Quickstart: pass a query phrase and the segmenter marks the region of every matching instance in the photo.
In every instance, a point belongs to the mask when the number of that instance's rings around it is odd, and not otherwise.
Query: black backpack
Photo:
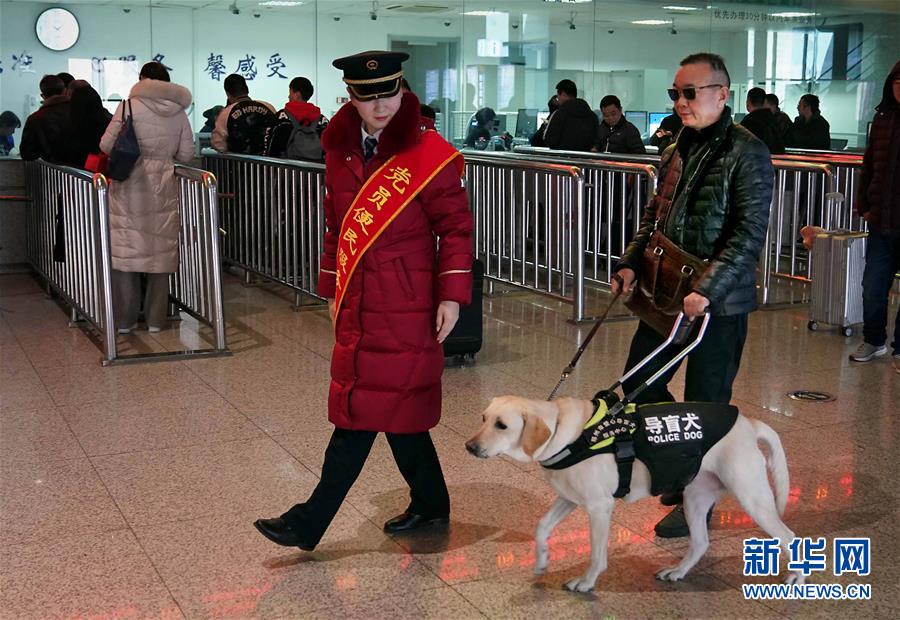
[[[228,113],[227,124],[227,143],[228,151],[233,153],[253,155],[260,155],[264,154],[266,130],[276,123],[276,115],[264,104],[247,98],[235,104]]]
[[[313,161],[323,161],[323,153],[321,145],[318,123],[310,122],[301,123],[291,115],[287,114],[292,125],[292,129],[286,145],[284,157],[289,159]]]

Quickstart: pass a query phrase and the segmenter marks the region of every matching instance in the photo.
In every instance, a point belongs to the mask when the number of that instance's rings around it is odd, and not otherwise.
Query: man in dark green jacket
[[[683,59],[669,94],[684,125],[676,143],[663,154],[657,192],[645,209],[641,227],[616,268],[627,294],[641,274],[641,257],[651,235],[657,227],[680,248],[708,262],[710,266],[697,281],[692,292],[685,297],[683,311],[687,317],[696,317],[708,311],[713,315],[703,341],[688,357],[684,400],[729,403],[747,332],[749,312],[756,310],[756,268],[764,244],[773,189],[774,173],[767,147],[743,127],[733,124],[730,109],[726,106],[731,82],[722,57],[702,52]],[[642,320],[632,340],[626,368],[632,368],[665,340]],[[678,507],[656,526],[656,534],[666,538],[689,535],[682,506]],[[644,403],[676,401],[667,388],[677,366],[640,395],[638,401]],[[665,363],[662,355],[644,371],[625,383],[624,390],[631,391]],[[670,505],[680,498],[663,496],[663,502]],[[712,505],[701,507],[705,515]],[[613,292],[618,291],[618,282],[613,282]]]

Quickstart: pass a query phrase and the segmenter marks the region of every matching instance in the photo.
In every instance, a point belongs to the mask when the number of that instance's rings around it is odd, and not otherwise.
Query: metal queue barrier
[[[639,227],[641,217],[646,203],[655,191],[657,178],[657,167],[649,163],[653,158],[622,156],[607,159],[608,154],[556,151],[549,155],[550,150],[536,147],[517,147],[513,154],[496,152],[486,157],[514,159],[572,166],[576,166],[582,171],[585,182],[584,212],[585,216],[585,277],[587,282],[603,286],[609,286],[612,269],[621,257],[627,244]],[[466,159],[470,151],[465,151]]]
[[[215,341],[214,347],[209,349],[133,354],[121,354],[116,338],[111,287],[111,263],[107,182],[104,176],[39,160],[25,163],[27,191],[32,204],[27,221],[27,251],[29,263],[45,282],[50,292],[54,292],[70,307],[70,317],[73,325],[83,321],[93,329],[101,344],[104,365],[224,355],[228,355],[225,337],[219,254],[215,178],[203,171],[181,166],[177,168],[182,229],[180,243],[180,269],[170,279],[170,301],[213,329]]]
[[[826,212],[825,217],[830,219],[829,223],[832,228],[856,231],[863,231],[867,229],[865,221],[860,217],[856,215],[855,208],[858,197],[859,186],[862,169],[863,155],[854,153],[836,153],[814,152],[802,154],[790,153],[774,156],[773,161],[785,161],[813,163],[828,165],[834,177],[832,190],[843,197],[843,205],[833,213]]]
[[[584,177],[579,167],[528,161],[521,158],[495,156],[465,152],[466,185],[475,223],[475,255],[485,263],[485,280],[512,285],[571,303],[573,307],[573,319],[578,322],[584,318],[585,294],[585,248]]]
[[[321,300],[317,288],[325,227],[324,213],[321,206],[324,195],[324,164],[253,156],[219,153],[206,149],[202,152],[204,168],[211,171],[219,181],[222,225],[226,232],[223,256],[226,263],[243,269],[246,283],[255,275],[290,288],[295,292],[295,306],[300,307],[303,294]]]

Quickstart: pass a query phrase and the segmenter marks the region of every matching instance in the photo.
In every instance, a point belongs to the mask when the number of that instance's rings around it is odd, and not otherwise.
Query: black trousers
[[[684,397],[684,401],[695,401],[729,403],[732,395],[732,386],[739,369],[742,352],[747,335],[748,314],[730,316],[713,316],[710,320],[703,341],[688,355]],[[666,339],[641,321],[633,338],[626,366],[626,371],[632,368]],[[667,388],[680,363],[657,380],[635,399],[636,403],[672,402],[677,400]],[[623,387],[626,394],[632,391],[678,353],[679,348],[671,344],[670,349],[664,351],[643,369],[625,383]]]
[[[296,505],[281,516],[287,524],[301,534],[305,541],[313,545],[318,544],[359,475],[366,461],[378,433],[370,431],[355,431],[336,428],[327,446],[320,481],[306,502]],[[409,486],[411,499],[407,510],[412,513],[435,517],[449,516],[449,495],[435,448],[428,432],[411,434],[385,434],[398,468]]]

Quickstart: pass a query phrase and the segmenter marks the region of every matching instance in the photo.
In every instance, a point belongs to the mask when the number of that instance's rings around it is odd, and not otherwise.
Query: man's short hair
[[[777,95],[773,93],[769,93],[765,95],[765,103],[778,107],[780,106],[780,101]]]
[[[563,93],[571,97],[577,97],[577,88],[575,83],[571,80],[567,79],[562,79],[556,86],[557,93]]]
[[[167,82],[171,81],[169,73],[165,66],[161,63],[154,61],[150,61],[142,66],[139,76],[143,78]]]
[[[607,95],[602,98],[600,102],[600,109],[613,105],[617,107],[621,111],[622,107],[620,99],[614,95]]]
[[[755,107],[761,107],[765,104],[766,94],[762,88],[756,87],[750,89],[747,93],[747,101]]]
[[[724,59],[719,54],[701,52],[689,55],[681,61],[680,65],[683,66],[691,64],[705,64],[709,65],[712,71],[718,75],[717,79],[721,81],[724,86],[730,87],[730,76],[726,67]]]
[[[238,74],[229,74],[224,81],[224,89],[227,95],[235,97],[250,94],[244,77]]]
[[[815,95],[811,94],[805,94],[801,96],[800,101],[805,103],[814,113],[820,113],[820,102],[819,98]]]
[[[75,79],[73,75],[67,72],[61,72],[56,75],[62,79],[65,87],[68,88],[69,84]]]
[[[64,81],[57,75],[47,74],[49,75],[44,75],[39,84],[40,92],[45,98],[60,95],[64,93],[65,89]]]
[[[314,92],[314,87],[308,78],[302,76],[293,78],[289,85],[290,92],[299,92],[304,101],[308,101],[312,96]]]

